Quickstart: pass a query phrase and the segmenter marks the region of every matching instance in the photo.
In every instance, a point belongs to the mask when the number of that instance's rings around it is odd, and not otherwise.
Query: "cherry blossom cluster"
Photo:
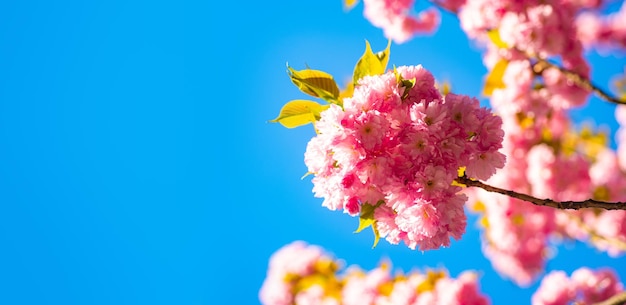
[[[562,55],[566,57],[577,56],[581,46],[577,36],[577,28],[575,22],[576,15],[582,10],[596,7],[600,4],[597,0],[587,1],[570,0],[524,1],[496,0],[468,0],[459,7],[459,17],[462,28],[470,38],[483,40],[487,32],[494,29],[499,29],[503,41],[510,47],[520,49],[530,54],[544,57],[556,55]]]
[[[584,12],[577,16],[576,21],[578,37],[585,46],[590,47],[594,45],[603,46],[626,48],[626,18],[626,3],[623,3],[619,11],[608,15],[609,16],[602,16],[594,12]]]
[[[456,304],[483,305],[489,304],[489,299],[480,292],[476,273],[464,272],[457,278],[450,278],[444,270],[420,272],[415,271],[408,274],[400,274],[392,275],[389,264],[385,263],[370,271],[364,271],[353,265],[340,275],[340,263],[320,248],[301,241],[296,241],[281,248],[271,257],[267,276],[261,288],[259,295],[262,304],[267,305],[360,305],[364,304],[383,305],[435,304],[450,305]]]
[[[305,161],[309,171],[315,175],[313,179],[315,196],[324,198],[323,206],[331,210],[341,210],[353,216],[359,216],[364,205],[374,206],[375,229],[392,244],[402,241],[413,249],[433,249],[449,245],[451,237],[459,239],[464,232],[466,224],[464,205],[467,198],[453,182],[458,176],[458,169],[464,167],[468,177],[486,180],[505,164],[505,156],[498,151],[502,146],[503,135],[500,118],[478,104],[478,100],[466,96],[451,94],[441,96],[434,83],[434,79],[430,72],[420,66],[404,66],[382,75],[364,77],[359,82],[352,97],[344,99],[343,108],[334,104],[321,113],[321,118],[315,125],[318,134],[308,144],[305,154]]]
[[[532,305],[565,305],[569,304],[590,305],[604,301],[617,294],[623,291],[623,286],[612,269],[605,269],[593,270],[583,267],[573,272],[570,278],[564,271],[554,271],[546,275],[542,280],[539,289],[532,295]]]
[[[373,25],[383,29],[385,36],[393,40],[397,43],[401,43],[406,41],[418,33],[433,33],[438,26],[440,21],[440,17],[437,11],[432,8],[421,12],[416,16],[412,15],[411,11],[415,0],[364,0],[364,15]]]
[[[617,12],[604,17],[591,9],[600,8],[602,0],[530,1],[488,0],[442,0],[433,2],[445,10],[458,12],[462,27],[470,38],[481,38],[487,30],[500,29],[505,40],[513,46],[520,46],[531,53],[538,45],[543,52],[552,51],[552,54],[562,53],[572,47],[571,43],[578,39],[586,46],[594,44],[622,47],[626,46],[626,28],[623,21],[626,16],[626,4]],[[432,33],[438,28],[440,17],[437,9],[429,8],[416,15],[412,14],[415,0],[364,0],[364,15],[373,25],[382,29],[386,37],[398,43],[402,43],[419,34]]]

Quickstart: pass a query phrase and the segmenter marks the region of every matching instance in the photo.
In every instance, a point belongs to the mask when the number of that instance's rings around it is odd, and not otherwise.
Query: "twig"
[[[621,292],[602,302],[599,302],[592,305],[621,305],[626,304],[626,292]]]
[[[544,59],[537,58],[535,62],[532,67],[535,73],[540,74],[548,68],[553,68],[557,69],[562,73],[570,80],[580,87],[593,92],[601,98],[613,103],[618,104],[626,104],[626,100],[621,100],[613,96],[599,87],[595,85],[588,79],[573,71],[569,70],[565,68],[552,63]]]
[[[456,182],[469,186],[481,188],[489,192],[493,192],[505,195],[514,198],[529,202],[539,206],[544,206],[561,209],[572,209],[576,210],[584,208],[599,208],[609,210],[626,210],[626,202],[607,202],[590,199],[583,201],[563,201],[561,202],[550,199],[540,199],[529,195],[516,192],[511,190],[507,190],[489,185],[486,184],[477,180],[473,180],[465,176],[456,178]]]

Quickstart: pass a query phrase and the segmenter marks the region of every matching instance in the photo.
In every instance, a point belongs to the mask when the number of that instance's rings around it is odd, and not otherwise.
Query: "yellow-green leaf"
[[[464,166],[462,166],[457,169],[457,173],[458,177],[463,177],[465,174],[466,167]]]
[[[425,292],[434,290],[438,281],[447,277],[447,273],[444,271],[428,270],[426,273],[426,278],[418,285],[416,289],[418,293],[423,293]]]
[[[386,69],[389,59],[390,52],[391,40],[388,41],[388,44],[385,50],[378,52],[374,54],[368,41],[366,39],[366,48],[364,53],[358,61],[355,67],[353,74],[353,82],[356,84],[358,80],[365,76],[370,75],[379,75],[384,73]]]
[[[381,63],[383,70],[381,73],[384,73],[387,67],[389,60],[391,43],[391,39],[389,39],[386,48],[382,51],[380,51],[376,53],[376,57],[378,58]]]
[[[489,30],[487,33],[488,37],[495,46],[499,48],[508,49],[508,45],[503,41],[502,40],[500,35],[498,29],[492,29],[494,30]]]
[[[374,213],[375,209],[385,202],[381,200],[376,205],[372,205],[367,203],[362,204],[361,209],[359,220],[359,225],[357,229],[354,233],[358,233],[368,227],[371,227],[374,234],[375,239],[374,241],[373,248],[376,246],[380,238],[379,232],[376,228],[376,221],[374,217]]]
[[[358,2],[358,0],[343,0],[344,6],[346,10],[351,10]]]
[[[301,178],[301,180],[302,180],[308,176],[311,175],[315,174],[314,173],[309,171],[310,172],[305,173]]]
[[[312,96],[320,98],[330,102],[336,103],[339,93],[339,89],[333,77],[329,74],[322,71],[310,69],[305,69],[298,71],[288,66],[288,74],[292,82],[303,92]]]
[[[343,101],[343,99],[348,98],[353,96],[354,90],[354,83],[351,81],[349,81],[346,85],[344,89],[340,91],[340,93],[339,97],[340,101]]]
[[[458,168],[457,173],[458,177],[461,177],[465,176],[465,171],[466,167],[463,166]],[[453,180],[451,185],[463,187],[466,187],[466,185],[457,181],[458,180]]]
[[[277,118],[269,121],[272,122],[277,122],[288,128],[293,128],[317,121],[320,117],[321,112],[329,107],[329,105],[322,105],[316,102],[307,100],[292,100],[283,106]]]
[[[490,72],[486,79],[484,88],[482,93],[486,96],[491,96],[491,95],[495,89],[504,88],[506,87],[503,81],[503,77],[509,63],[506,59],[502,59],[498,61]]]
[[[380,235],[375,225],[375,224],[371,226],[374,236],[374,242],[372,248],[375,248],[377,245],[380,239]]]

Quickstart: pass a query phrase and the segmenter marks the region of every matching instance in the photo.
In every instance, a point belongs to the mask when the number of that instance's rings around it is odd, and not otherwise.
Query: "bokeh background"
[[[290,130],[268,122],[288,100],[306,97],[291,84],[284,69],[287,62],[298,70],[307,66],[329,72],[338,80],[348,79],[367,39],[377,51],[387,46],[381,30],[370,25],[362,16],[362,4],[347,12],[339,0],[301,1],[40,1],[0,1],[0,304],[259,304],[258,295],[271,253],[297,239],[321,246],[347,263],[371,270],[383,259],[391,259],[394,269],[408,271],[430,267],[447,267],[452,277],[469,268],[481,273],[481,286],[495,304],[527,304],[537,284],[524,289],[497,275],[482,254],[475,216],[470,216],[467,235],[447,249],[422,252],[382,242],[372,250],[372,231],[354,234],[358,219],[320,207],[322,200],[312,196],[310,178],[300,179],[306,171],[302,158],[308,140],[315,134],[310,126]],[[466,39],[455,16],[443,13],[442,27],[434,34],[392,47],[390,65],[424,65],[440,80],[450,81],[455,92],[479,97],[485,73],[479,47]],[[613,266],[626,281],[626,257],[612,258],[581,243],[568,243],[553,249],[547,268],[571,272],[583,264],[590,267]],[[624,72],[625,52],[589,52],[595,82],[608,89],[611,77]],[[589,120],[614,132],[613,105],[592,98],[589,107],[572,113],[577,121]],[[621,3],[613,2],[607,10],[615,10]],[[417,7],[429,5],[420,0]]]

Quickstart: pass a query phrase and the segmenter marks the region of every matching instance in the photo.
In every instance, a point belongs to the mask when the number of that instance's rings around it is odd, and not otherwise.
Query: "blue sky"
[[[371,231],[353,235],[357,219],[321,208],[321,200],[312,196],[310,179],[299,179],[307,171],[302,160],[307,141],[315,134],[310,126],[292,130],[268,122],[286,101],[304,97],[290,82],[285,72],[286,61],[296,69],[308,66],[329,72],[340,80],[349,77],[367,38],[378,51],[386,46],[386,39],[362,17],[362,4],[346,13],[339,0],[211,3],[204,1],[109,1],[7,1],[0,3],[0,304],[256,304],[270,255],[280,247],[297,239],[322,246],[348,263],[371,269],[383,258],[391,259],[394,267],[407,272],[414,268],[446,266],[454,277],[466,269],[480,270],[482,290],[491,295],[494,304],[527,304],[535,286],[524,290],[499,277],[482,255],[474,218],[470,219],[467,235],[449,248],[424,253],[382,242],[373,250]],[[391,47],[391,65],[422,64],[439,78],[451,81],[456,92],[478,97],[485,72],[479,49],[466,39],[453,16],[444,14],[443,25],[436,34]],[[626,280],[626,258],[612,259],[578,242],[559,248],[547,268],[571,271],[580,266],[614,266]],[[603,57],[591,52],[594,79],[601,85],[624,68],[626,61],[623,55]],[[614,130],[611,105],[593,99],[592,106],[576,113],[578,121],[590,115]]]

